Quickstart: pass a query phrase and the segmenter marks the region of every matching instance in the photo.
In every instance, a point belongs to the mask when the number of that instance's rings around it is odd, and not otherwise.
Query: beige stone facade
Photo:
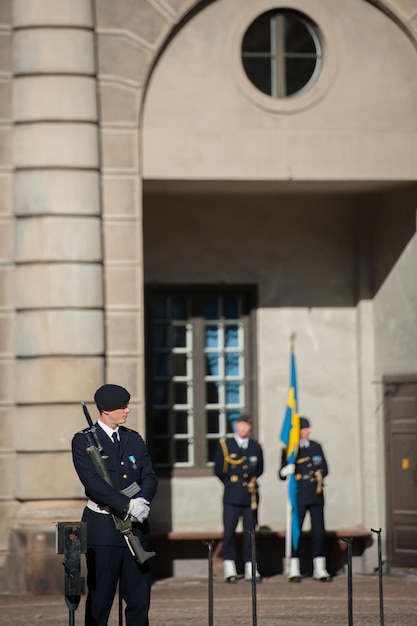
[[[79,401],[91,403],[95,389],[105,381],[122,383],[132,392],[131,426],[146,434],[144,295],[145,284],[249,284],[257,286],[256,337],[256,399],[251,407],[257,417],[257,434],[265,449],[266,472],[262,479],[261,523],[277,529],[285,526],[285,487],[276,480],[279,451],[278,436],[287,394],[289,336],[297,333],[301,411],[312,416],[315,434],[328,451],[331,475],[328,479],[326,517],[328,528],[386,528],[383,392],[381,382],[386,375],[417,376],[417,250],[416,245],[417,153],[417,6],[416,0],[291,0],[205,0],[5,0],[0,3],[0,437],[0,568],[4,589],[14,592],[51,590],[39,584],[54,557],[54,522],[79,517],[84,503],[82,490],[71,464],[70,445],[73,433],[85,426]],[[244,31],[260,12],[287,6],[310,15],[323,32],[326,55],[322,75],[311,90],[293,100],[275,100],[256,90],[244,77],[238,44]],[[153,531],[221,530],[220,487],[210,474],[197,478],[181,474],[162,479],[152,513]],[[375,567],[376,551],[369,549],[358,566],[369,572]],[[16,554],[26,562],[23,571],[15,567]]]

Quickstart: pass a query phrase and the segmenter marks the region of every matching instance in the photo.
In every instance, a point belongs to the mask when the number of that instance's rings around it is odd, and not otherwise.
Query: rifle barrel
[[[90,427],[91,428],[95,427],[94,426],[86,404],[85,402],[81,401],[81,406],[82,404],[84,414]]]
[[[92,435],[94,439],[95,444],[99,451],[102,452],[103,448],[100,442],[96,432],[96,427],[93,423],[86,404],[85,402],[81,401],[81,403],[85,417],[86,417],[89,427],[89,431]]]

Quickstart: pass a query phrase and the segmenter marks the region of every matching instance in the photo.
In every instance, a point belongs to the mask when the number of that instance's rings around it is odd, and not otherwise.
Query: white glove
[[[280,476],[283,478],[295,473],[295,464],[291,463],[290,463],[281,468],[280,471]]]
[[[149,502],[143,498],[131,499],[128,511],[131,521],[136,521],[141,523],[149,516],[150,510]]]

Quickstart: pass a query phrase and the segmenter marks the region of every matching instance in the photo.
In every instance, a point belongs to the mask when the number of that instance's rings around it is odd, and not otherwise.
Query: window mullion
[[[205,371],[204,338],[204,324],[200,313],[197,315],[193,315],[193,370],[194,392],[194,451],[196,463],[199,467],[201,459],[205,457],[205,437],[206,429],[205,394],[205,383],[204,379]]]
[[[272,21],[272,26],[273,34],[272,41],[274,42],[275,74],[276,93],[274,95],[279,98],[282,98],[286,96],[286,75],[285,52],[285,16],[278,13]]]

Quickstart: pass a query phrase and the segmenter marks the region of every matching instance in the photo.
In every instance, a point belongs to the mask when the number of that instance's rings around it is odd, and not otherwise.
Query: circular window
[[[292,10],[283,9],[268,11],[257,18],[245,32],[242,43],[242,62],[247,77],[256,88],[269,96],[279,99],[289,98],[307,91],[315,82],[320,72],[322,57],[322,51],[316,27],[304,14]]]

